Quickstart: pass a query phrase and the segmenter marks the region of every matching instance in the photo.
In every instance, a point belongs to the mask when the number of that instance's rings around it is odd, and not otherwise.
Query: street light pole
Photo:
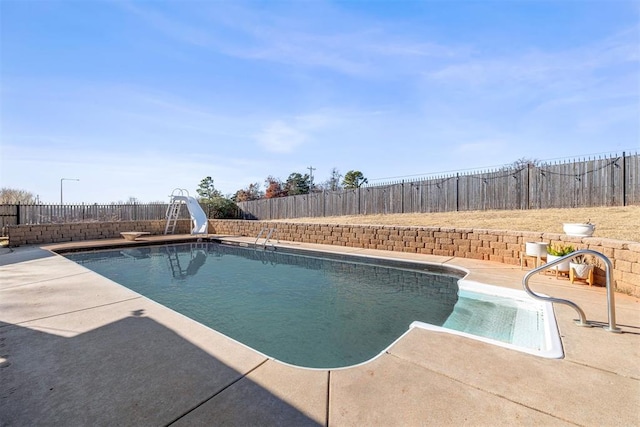
[[[75,181],[80,181],[79,179],[67,178],[61,178],[60,181],[60,204],[62,207],[63,203],[63,182],[64,180]]]

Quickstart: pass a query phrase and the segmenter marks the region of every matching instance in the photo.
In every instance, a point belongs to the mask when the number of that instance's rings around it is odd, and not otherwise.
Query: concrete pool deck
[[[130,245],[163,240],[168,236],[146,236],[128,243],[122,239],[17,248],[0,256],[0,426],[27,425],[503,425],[562,425],[625,426],[640,425],[640,301],[636,298],[616,293],[616,317],[623,334],[613,334],[601,328],[580,328],[573,323],[576,312],[565,305],[554,305],[565,353],[565,359],[545,359],[450,334],[413,329],[377,359],[359,366],[334,370],[301,369],[279,363],[56,254],[52,250],[119,244]],[[520,290],[525,271],[516,266],[467,259],[409,254],[353,248],[281,242],[281,246],[413,260],[462,267],[470,271],[469,279]],[[605,290],[539,274],[530,281],[534,291],[572,300],[582,307],[590,321],[605,325],[608,321]],[[238,242],[253,243],[255,239],[223,237]],[[169,236],[178,241],[190,236]]]

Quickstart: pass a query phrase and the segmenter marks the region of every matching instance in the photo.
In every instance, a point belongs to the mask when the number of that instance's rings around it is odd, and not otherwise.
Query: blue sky
[[[0,1],[0,186],[30,191],[44,202],[59,203],[61,178],[75,178],[81,181],[64,181],[64,203],[106,203],[136,198],[142,202],[166,201],[173,188],[187,188],[193,195],[201,179],[209,175],[225,195],[271,176],[285,180],[291,172],[308,173],[311,165],[316,183],[327,180],[333,167],[340,171],[359,170],[371,181],[507,165],[520,158],[547,160],[640,149],[640,4],[636,1],[247,1]]]

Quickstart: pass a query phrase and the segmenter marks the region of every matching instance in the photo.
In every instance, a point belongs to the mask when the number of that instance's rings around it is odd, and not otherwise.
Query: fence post
[[[322,201],[323,217],[326,217],[326,196],[325,189],[323,189],[322,192]]]
[[[17,225],[21,225],[21,217],[20,202],[18,202],[18,204],[14,206],[16,206],[16,223]]]
[[[456,173],[456,189],[455,193],[456,201],[456,212],[459,211],[459,173]]]
[[[623,206],[627,206],[627,196],[626,167],[626,154],[623,150],[622,155],[622,204]]]
[[[527,210],[531,209],[530,202],[530,195],[531,191],[530,186],[530,180],[531,170],[533,165],[530,163],[527,164],[526,186],[526,191],[525,195],[526,199],[526,204],[525,209]]]

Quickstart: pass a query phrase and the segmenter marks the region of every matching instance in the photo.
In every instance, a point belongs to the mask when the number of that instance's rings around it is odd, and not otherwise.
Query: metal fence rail
[[[6,235],[5,227],[11,225],[34,224],[43,224],[73,222],[97,222],[151,220],[166,220],[166,211],[168,204],[150,204],[94,205],[54,205],[32,204],[12,204],[10,205],[0,205],[0,225],[2,229],[2,235]],[[181,210],[180,219],[189,219],[189,214],[186,208]]]

